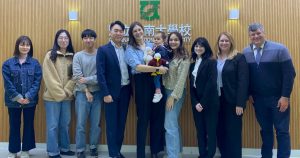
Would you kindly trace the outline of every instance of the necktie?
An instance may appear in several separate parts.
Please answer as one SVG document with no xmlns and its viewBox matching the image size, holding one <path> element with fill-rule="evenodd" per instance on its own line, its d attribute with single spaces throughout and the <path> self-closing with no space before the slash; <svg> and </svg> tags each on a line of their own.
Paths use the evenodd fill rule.
<svg viewBox="0 0 300 158">
<path fill-rule="evenodd" d="M 260 52 L 261 48 L 259 47 L 256 48 L 257 53 L 255 59 L 258 66 L 261 58 L 261 53 Z"/>
</svg>

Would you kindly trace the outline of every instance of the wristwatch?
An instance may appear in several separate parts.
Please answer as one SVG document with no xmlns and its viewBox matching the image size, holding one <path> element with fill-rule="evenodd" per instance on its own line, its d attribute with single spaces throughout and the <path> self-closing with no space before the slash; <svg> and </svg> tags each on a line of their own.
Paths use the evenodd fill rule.
<svg viewBox="0 0 300 158">
<path fill-rule="evenodd" d="M 159 68 L 156 68 L 156 72 L 159 72 Z"/>
</svg>

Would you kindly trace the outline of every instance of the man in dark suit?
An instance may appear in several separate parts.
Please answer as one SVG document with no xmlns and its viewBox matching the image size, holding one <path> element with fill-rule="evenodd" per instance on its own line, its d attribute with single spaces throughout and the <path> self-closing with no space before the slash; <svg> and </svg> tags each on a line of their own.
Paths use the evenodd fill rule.
<svg viewBox="0 0 300 158">
<path fill-rule="evenodd" d="M 124 133 L 130 98 L 130 90 L 131 92 L 128 67 L 125 62 L 124 57 L 125 48 L 122 44 L 122 38 L 123 40 L 125 25 L 120 21 L 115 21 L 110 24 L 110 33 L 109 33 L 111 40 L 108 44 L 102 46 L 98 49 L 97 56 L 97 76 L 98 82 L 100 86 L 101 95 L 103 99 L 105 106 L 106 129 L 109 154 L 110 157 L 117 158 L 122 158 L 124 157 L 120 152 L 124 136 Z"/>
<path fill-rule="evenodd" d="M 291 145 L 289 131 L 290 112 L 289 99 L 292 91 L 295 75 L 295 70 L 288 49 L 282 44 L 271 41 L 265 39 L 264 29 L 262 25 L 258 23 L 249 24 L 248 32 L 251 43 L 248 47 L 244 49 L 244 54 L 248 63 L 250 72 L 250 103 L 252 103 L 254 107 L 257 120 L 261 128 L 262 145 L 261 152 L 263 158 L 272 158 L 272 152 L 274 141 L 273 127 L 275 127 L 278 147 L 277 158 L 289 158 L 291 151 Z"/>
</svg>

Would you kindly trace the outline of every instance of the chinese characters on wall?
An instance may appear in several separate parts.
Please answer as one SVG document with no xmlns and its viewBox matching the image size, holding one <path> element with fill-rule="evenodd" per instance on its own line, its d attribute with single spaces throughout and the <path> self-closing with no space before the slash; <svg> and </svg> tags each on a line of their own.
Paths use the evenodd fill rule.
<svg viewBox="0 0 300 158">
<path fill-rule="evenodd" d="M 190 24 L 173 24 L 163 25 L 161 24 L 157 26 L 151 25 L 144 25 L 144 38 L 146 41 L 150 41 L 153 42 L 153 39 L 156 31 L 161 31 L 166 33 L 167 34 L 171 33 L 169 32 L 174 32 L 176 31 L 180 33 L 183 37 L 184 42 L 190 42 L 191 40 L 191 33 L 192 29 Z M 129 26 L 125 25 L 125 35 L 123 39 L 123 42 L 128 42 L 129 38 L 128 31 L 129 30 Z"/>
</svg>

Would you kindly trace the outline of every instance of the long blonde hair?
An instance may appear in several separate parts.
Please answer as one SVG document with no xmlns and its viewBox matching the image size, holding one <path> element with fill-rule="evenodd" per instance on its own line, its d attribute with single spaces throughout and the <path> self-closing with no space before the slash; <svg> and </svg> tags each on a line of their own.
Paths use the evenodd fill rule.
<svg viewBox="0 0 300 158">
<path fill-rule="evenodd" d="M 225 35 L 229 40 L 229 41 L 231 44 L 228 56 L 226 57 L 229 59 L 233 59 L 238 53 L 238 51 L 236 49 L 236 45 L 232 35 L 228 32 L 221 32 L 218 37 L 215 47 L 215 51 L 218 53 L 216 53 L 216 57 L 217 59 L 221 52 L 219 45 L 219 41 L 222 35 Z"/>
</svg>

